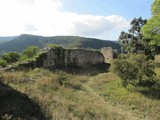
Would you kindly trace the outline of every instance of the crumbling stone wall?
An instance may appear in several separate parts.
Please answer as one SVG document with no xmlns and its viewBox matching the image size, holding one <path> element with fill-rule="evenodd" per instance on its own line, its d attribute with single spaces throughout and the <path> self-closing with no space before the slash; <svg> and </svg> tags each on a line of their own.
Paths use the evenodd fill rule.
<svg viewBox="0 0 160 120">
<path fill-rule="evenodd" d="M 83 49 L 71 49 L 55 48 L 56 49 L 51 49 L 48 51 L 42 54 L 36 59 L 35 64 L 36 67 L 42 67 L 51 69 L 60 68 L 64 68 L 69 67 L 67 68 L 74 67 L 79 67 L 84 68 L 92 65 L 96 65 L 99 64 L 104 63 L 104 57 L 102 53 L 98 51 L 94 51 Z"/>
<path fill-rule="evenodd" d="M 101 51 L 105 59 L 106 64 L 107 63 L 110 63 L 111 59 L 112 61 L 114 57 L 114 52 L 112 48 L 113 47 L 105 47 L 101 49 Z"/>
</svg>

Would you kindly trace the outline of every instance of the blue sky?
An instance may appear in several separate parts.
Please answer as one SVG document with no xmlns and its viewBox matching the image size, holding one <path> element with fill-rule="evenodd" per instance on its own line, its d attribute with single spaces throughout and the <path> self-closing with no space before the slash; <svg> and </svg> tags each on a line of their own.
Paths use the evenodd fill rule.
<svg viewBox="0 0 160 120">
<path fill-rule="evenodd" d="M 71 12 L 75 12 L 81 14 L 88 14 L 97 15 L 101 15 L 105 16 L 115 14 L 120 15 L 128 19 L 132 19 L 132 18 L 141 16 L 144 18 L 150 18 L 151 16 L 150 7 L 151 9 L 151 4 L 152 4 L 154 0 L 66 0 L 64 3 L 62 10 L 64 11 Z"/>
<path fill-rule="evenodd" d="M 106 40 L 117 40 L 119 35 L 122 30 L 127 30 L 129 27 L 130 20 L 135 17 L 150 18 L 151 16 L 150 8 L 154 0 L 0 0 L 0 13 L 1 17 L 0 24 L 0 36 L 10 36 L 24 34 L 31 34 L 47 36 L 68 35 L 80 36 L 98 38 Z"/>
</svg>

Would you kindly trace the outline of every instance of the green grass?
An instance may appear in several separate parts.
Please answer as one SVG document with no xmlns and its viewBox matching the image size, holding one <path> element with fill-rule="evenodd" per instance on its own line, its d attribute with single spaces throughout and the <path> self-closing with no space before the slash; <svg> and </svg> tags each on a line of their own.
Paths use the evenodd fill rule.
<svg viewBox="0 0 160 120">
<path fill-rule="evenodd" d="M 96 119 L 103 120 L 156 120 L 160 119 L 160 113 L 159 115 L 160 107 L 160 99 L 152 98 L 143 93 L 144 90 L 148 91 L 148 88 L 140 87 L 136 88 L 130 85 L 126 90 L 122 85 L 119 77 L 112 73 L 103 73 L 93 76 L 89 75 L 83 75 L 67 73 L 62 71 L 58 71 L 52 72 L 46 70 L 40 69 L 35 69 L 28 72 L 21 71 L 19 72 L 8 72 L 1 74 L 2 81 L 6 84 L 19 91 L 28 95 L 30 98 L 39 103 L 42 109 L 48 118 L 53 119 L 60 119 L 83 120 L 87 119 L 92 120 Z M 156 72 L 159 73 L 160 69 L 156 69 Z"/>
<path fill-rule="evenodd" d="M 93 81 L 90 85 L 94 90 L 95 91 L 107 101 L 110 101 L 110 103 L 117 106 L 124 107 L 124 108 L 141 115 L 141 116 L 145 118 L 145 116 L 150 116 L 151 119 L 155 120 L 160 118 L 160 116 L 158 112 L 160 109 L 160 100 L 155 98 L 150 98 L 150 95 L 146 94 L 143 94 L 143 91 L 146 91 L 150 88 L 144 87 L 135 87 L 130 85 L 126 90 L 124 87 L 123 87 L 119 78 L 115 78 L 115 74 L 111 75 L 111 73 L 109 73 L 110 78 L 114 78 L 114 79 L 109 81 L 105 79 L 106 75 L 105 75 L 103 79 L 102 75 L 100 80 L 99 77 L 94 79 L 94 83 Z M 157 73 L 160 69 L 156 69 L 156 71 Z"/>
</svg>

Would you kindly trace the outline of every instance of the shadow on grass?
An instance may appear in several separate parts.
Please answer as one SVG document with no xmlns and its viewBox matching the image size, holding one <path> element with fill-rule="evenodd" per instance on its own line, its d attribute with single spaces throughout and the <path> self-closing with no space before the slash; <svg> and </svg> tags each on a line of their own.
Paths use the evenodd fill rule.
<svg viewBox="0 0 160 120">
<path fill-rule="evenodd" d="M 146 85 L 144 86 L 147 86 L 147 89 L 139 90 L 140 94 L 141 93 L 147 97 L 153 99 L 160 100 L 160 83 L 155 83 L 157 82 Z"/>
<path fill-rule="evenodd" d="M 26 120 L 46 120 L 45 116 L 40 107 L 36 102 L 32 100 L 26 95 L 17 91 L 10 87 L 6 85 L 1 82 L 0 83 L 0 119 L 4 119 L 19 120 L 25 119 Z"/>
<path fill-rule="evenodd" d="M 110 65 L 109 63 L 102 63 L 104 64 L 100 64 L 89 66 L 85 68 L 72 67 L 68 68 L 59 68 L 54 70 L 60 70 L 64 71 L 68 73 L 80 75 L 89 75 L 94 76 L 99 74 L 100 73 L 104 73 L 108 72 Z M 54 71 L 53 69 L 52 71 Z"/>
<path fill-rule="evenodd" d="M 47 69 L 51 71 L 55 71 L 59 70 L 67 72 L 72 74 L 87 75 L 85 74 L 93 76 L 98 74 L 101 73 L 108 72 L 110 65 L 109 63 L 104 63 L 93 65 L 89 65 L 83 68 L 84 67 L 78 67 L 74 65 L 69 66 L 67 67 L 63 65 L 59 65 L 52 67 L 54 66 L 46 67 L 48 68 L 42 67 L 32 67 L 35 65 L 31 65 L 34 63 L 30 62 L 31 63 L 27 63 L 19 64 L 19 66 L 14 68 L 15 67 L 11 67 L 3 69 L 3 71 L 7 72 L 8 71 L 14 70 L 23 71 L 28 71 L 36 68 L 40 68 Z"/>
</svg>

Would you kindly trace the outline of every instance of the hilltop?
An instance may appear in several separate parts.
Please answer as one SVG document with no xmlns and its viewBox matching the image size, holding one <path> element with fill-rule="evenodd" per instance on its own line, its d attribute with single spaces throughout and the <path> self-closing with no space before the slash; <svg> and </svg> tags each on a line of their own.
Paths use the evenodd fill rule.
<svg viewBox="0 0 160 120">
<path fill-rule="evenodd" d="M 9 40 L 5 41 L 3 37 L 3 41 L 5 42 L 0 43 L 0 51 L 7 52 L 11 51 L 15 51 L 19 52 L 25 49 L 29 46 L 34 45 L 39 47 L 42 48 L 47 45 L 50 44 L 55 44 L 60 45 L 65 48 L 77 48 L 75 47 L 82 48 L 100 49 L 103 47 L 107 47 L 110 46 L 114 49 L 120 49 L 120 47 L 118 43 L 111 41 L 107 40 L 103 40 L 92 38 L 88 38 L 76 36 L 62 36 L 46 37 L 33 35 L 23 34 L 19 36 Z M 7 40 L 7 37 L 6 38 Z"/>
</svg>

